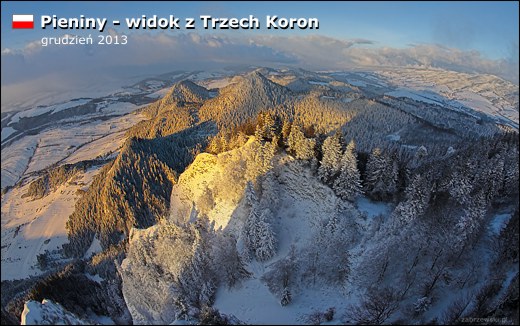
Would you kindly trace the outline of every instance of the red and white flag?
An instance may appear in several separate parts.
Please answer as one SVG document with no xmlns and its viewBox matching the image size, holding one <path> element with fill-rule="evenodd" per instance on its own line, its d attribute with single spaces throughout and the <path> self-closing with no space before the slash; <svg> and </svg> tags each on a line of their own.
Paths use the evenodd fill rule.
<svg viewBox="0 0 520 326">
<path fill-rule="evenodd" d="M 12 26 L 13 29 L 33 29 L 34 27 L 34 19 L 33 15 L 13 15 Z"/>
</svg>

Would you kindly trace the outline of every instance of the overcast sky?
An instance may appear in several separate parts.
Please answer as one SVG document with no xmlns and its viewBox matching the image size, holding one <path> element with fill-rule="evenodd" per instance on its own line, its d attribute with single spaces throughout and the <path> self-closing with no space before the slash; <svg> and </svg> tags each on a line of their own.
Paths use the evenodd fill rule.
<svg viewBox="0 0 520 326">
<path fill-rule="evenodd" d="M 490 73 L 518 83 L 518 41 L 519 35 L 518 2 L 329 2 L 68 2 L 16 2 L 2 1 L 1 35 L 2 59 L 1 65 L 2 111 L 13 109 L 13 105 L 31 94 L 78 91 L 96 86 L 119 84 L 132 77 L 181 69 L 210 69 L 239 64 L 274 66 L 296 66 L 308 69 L 346 69 L 367 66 L 431 66 L 462 71 Z M 39 26 L 40 15 L 54 15 L 67 18 L 81 16 L 114 19 L 156 15 L 160 17 L 172 15 L 181 18 L 209 15 L 216 17 L 240 18 L 253 15 L 259 18 L 262 28 L 257 30 L 204 31 L 198 21 L 197 30 L 129 31 L 124 24 L 114 30 L 111 23 L 103 34 L 128 35 L 128 44 L 124 46 L 41 46 L 40 38 L 60 36 L 66 33 L 98 37 L 98 31 L 58 30 L 42 30 Z M 282 17 L 317 17 L 320 22 L 320 30 L 266 30 L 265 15 L 276 15 Z M 12 30 L 11 25 L 11 14 L 35 14 L 35 30 Z"/>
</svg>

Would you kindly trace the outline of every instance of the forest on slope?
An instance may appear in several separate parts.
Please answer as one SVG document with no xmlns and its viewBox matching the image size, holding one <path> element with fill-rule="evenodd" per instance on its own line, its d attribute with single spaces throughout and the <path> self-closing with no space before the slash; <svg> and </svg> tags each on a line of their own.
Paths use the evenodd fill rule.
<svg viewBox="0 0 520 326">
<path fill-rule="evenodd" d="M 316 87 L 304 92 L 277 84 L 255 70 L 215 93 L 187 80 L 176 84 L 164 98 L 140 110 L 149 118 L 127 131 L 127 140 L 115 159 L 104 166 L 78 202 L 67 223 L 69 243 L 64 246 L 64 254 L 73 259 L 71 264 L 38 280 L 13 282 L 8 289 L 26 286 L 30 289 L 1 304 L 9 317 L 19 318 L 24 300 L 52 299 L 80 317 L 89 319 L 85 304 L 79 300 L 80 295 L 60 297 L 60 292 L 69 293 L 78 278 L 96 296 L 93 311 L 126 323 L 172 322 L 178 319 L 237 321 L 234 316 L 222 315 L 213 308 L 217 292 L 258 276 L 282 305 L 287 307 L 307 286 L 319 284 L 365 289 L 344 297 L 347 307 L 333 307 L 342 322 L 377 324 L 391 321 L 449 323 L 468 317 L 518 318 L 518 249 L 518 168 L 518 131 L 469 115 L 414 101 L 399 101 L 388 97 L 370 98 L 359 95 L 352 102 L 330 99 L 331 91 Z M 318 216 L 308 231 L 314 238 L 281 248 L 285 236 L 280 227 L 284 222 L 276 190 L 304 175 L 323 191 L 324 197 L 334 201 L 321 203 L 325 213 Z M 209 187 L 207 183 L 198 195 L 182 193 L 184 210 L 172 206 L 172 192 L 181 187 L 199 157 L 212 154 L 203 172 L 217 165 L 220 177 Z M 63 174 L 75 173 L 75 167 L 37 179 L 30 196 L 43 196 Z M 360 197 L 389 206 L 391 211 L 366 221 L 359 204 Z M 235 224 L 226 229 L 215 228 L 222 222 L 219 203 L 237 211 Z M 510 218 L 493 233 L 487 231 L 497 215 L 506 212 Z M 137 282 L 148 280 L 146 303 L 137 299 Z M 84 272 L 101 275 L 110 286 L 102 288 L 84 276 Z M 90 257 L 83 257 L 95 239 L 99 240 L 103 251 Z M 326 311 L 309 313 L 304 322 L 326 321 Z M 270 264 L 262 274 L 255 274 L 255 264 Z M 286 191 L 295 195 L 303 191 L 294 186 Z M 485 252 L 485 263 L 477 265 Z M 308 186 L 301 180 L 297 183 L 303 188 Z M 60 284 L 62 292 L 53 288 Z"/>
</svg>

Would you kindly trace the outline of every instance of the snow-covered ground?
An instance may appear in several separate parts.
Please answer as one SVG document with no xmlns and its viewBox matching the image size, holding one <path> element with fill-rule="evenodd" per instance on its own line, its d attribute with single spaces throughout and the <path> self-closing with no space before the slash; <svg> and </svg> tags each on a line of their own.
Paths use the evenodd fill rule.
<svg viewBox="0 0 520 326">
<path fill-rule="evenodd" d="M 48 113 L 55 113 L 83 105 L 93 100 L 89 98 L 82 98 L 80 99 L 76 99 L 59 104 L 43 107 L 37 107 L 15 113 L 10 119 L 8 125 L 12 125 L 18 123 L 23 118 L 36 117 Z M 117 97 L 115 98 L 107 98 L 107 100 L 98 103 L 98 109 L 104 113 L 109 114 L 118 114 L 120 115 L 130 113 L 139 107 L 129 102 L 119 102 Z M 74 121 L 73 117 L 72 121 Z"/>
<path fill-rule="evenodd" d="M 46 130 L 36 135 L 28 135 L 14 142 L 9 146 L 2 148 L 2 184 L 2 188 L 14 185 L 23 175 L 41 170 L 63 160 L 70 163 L 74 163 L 82 160 L 93 159 L 100 155 L 117 150 L 123 142 L 124 131 L 145 118 L 141 115 L 128 114 L 103 121 L 96 120 L 80 124 L 70 124 Z M 128 103 L 121 103 L 128 105 L 130 110 L 135 109 L 135 105 Z M 116 104 L 117 109 L 122 111 L 122 104 Z"/>
<path fill-rule="evenodd" d="M 224 71 L 201 71 L 190 75 L 189 79 L 195 81 L 200 81 L 208 79 L 213 79 L 228 75 L 231 73 Z"/>
<path fill-rule="evenodd" d="M 59 186 L 57 190 L 40 199 L 22 198 L 34 178 L 32 174 L 55 164 L 75 163 L 116 154 L 125 140 L 124 135 L 127 129 L 144 119 L 143 115 L 130 113 L 138 107 L 133 104 L 124 102 L 111 102 L 104 105 L 103 112 L 122 115 L 106 120 L 89 120 L 59 125 L 34 135 L 27 135 L 2 148 L 2 188 L 13 185 L 23 178 L 27 181 L 20 186 L 13 188 L 2 196 L 1 216 L 2 234 L 1 238 L 2 248 L 2 280 L 19 279 L 42 273 L 37 266 L 37 256 L 46 251 L 58 251 L 67 240 L 65 225 L 79 195 L 76 191 L 87 188 L 100 166 L 90 168 L 76 180 L 70 180 Z M 93 246 L 91 253 L 98 251 L 97 247 Z"/>
<path fill-rule="evenodd" d="M 14 185 L 25 172 L 29 163 L 37 148 L 38 140 L 36 136 L 28 136 L 30 137 L 25 137 L 18 141 L 7 149 L 2 148 L 1 153 L 1 188 Z"/>
<path fill-rule="evenodd" d="M 93 255 L 102 251 L 101 243 L 97 237 L 94 237 L 94 238 L 91 245 L 86 252 L 84 256 L 85 258 L 89 258 Z"/>
<path fill-rule="evenodd" d="M 124 130 L 134 124 L 138 120 L 137 116 L 131 115 L 127 117 L 117 118 L 100 122 L 94 122 L 89 125 L 76 125 L 66 128 L 54 129 L 43 132 L 37 136 L 39 140 L 38 146 L 28 167 L 27 173 L 41 170 L 67 157 L 72 154 L 81 155 L 81 150 L 80 146 L 85 146 L 90 143 L 116 133 L 119 130 Z M 104 145 L 97 148 L 101 151 Z M 106 141 L 111 141 L 111 137 Z M 103 145 L 98 142 L 97 145 Z M 90 157 L 91 160 L 96 157 Z"/>
<path fill-rule="evenodd" d="M 134 104 L 126 102 L 113 102 L 111 103 L 103 103 L 103 104 L 100 108 L 101 112 L 102 112 L 108 115 L 108 114 L 115 115 L 124 115 L 130 113 L 143 106 L 137 106 Z"/>
<path fill-rule="evenodd" d="M 323 313 L 330 308 L 334 308 L 338 311 L 342 311 L 349 300 L 349 294 L 347 289 L 336 286 L 320 284 L 304 287 L 298 286 L 293 289 L 291 304 L 282 307 L 278 296 L 270 292 L 268 286 L 261 278 L 268 271 L 275 262 L 287 256 L 292 245 L 299 249 L 305 248 L 316 240 L 316 234 L 321 225 L 333 215 L 338 199 L 330 189 L 319 182 L 315 177 L 311 175 L 308 169 L 293 163 L 291 158 L 285 156 L 279 163 L 284 164 L 280 171 L 278 179 L 280 183 L 278 189 L 280 196 L 279 208 L 276 212 L 272 227 L 277 230 L 277 252 L 276 256 L 264 263 L 254 261 L 248 264 L 248 270 L 253 273 L 252 278 L 245 281 L 236 288 L 230 289 L 222 285 L 218 290 L 214 306 L 222 313 L 235 316 L 243 322 L 254 324 L 283 324 L 292 325 L 306 323 L 307 316 L 315 312 Z M 340 316 L 336 316 L 330 324 L 341 324 Z"/>
<path fill-rule="evenodd" d="M 502 230 L 507 224 L 512 215 L 511 213 L 502 213 L 494 216 L 491 220 L 488 226 L 489 233 L 496 236 L 499 235 Z"/>
<path fill-rule="evenodd" d="M 117 152 L 122 145 L 126 138 L 124 136 L 126 131 L 122 130 L 122 131 L 112 133 L 105 136 L 100 137 L 93 141 L 85 144 L 79 149 L 66 158 L 62 163 L 76 163 L 81 161 L 93 159 L 97 157 L 101 157 L 106 155 L 109 153 L 113 153 Z"/>
<path fill-rule="evenodd" d="M 365 77 L 365 74 L 361 73 L 351 72 L 346 73 L 344 72 L 337 72 L 330 74 L 333 76 L 351 85 L 358 87 L 366 87 L 370 84 L 377 84 L 377 82 L 373 81 L 367 81 Z"/>
<path fill-rule="evenodd" d="M 22 279 L 42 272 L 37 266 L 37 255 L 47 251 L 59 250 L 63 244 L 67 242 L 67 234 L 65 226 L 69 216 L 73 211 L 75 202 L 78 198 L 77 189 L 83 189 L 89 185 L 93 177 L 98 171 L 100 166 L 89 169 L 72 184 L 70 180 L 57 188 L 57 190 L 40 199 L 22 198 L 29 188 L 29 183 L 21 187 L 14 188 L 2 197 L 1 214 L 1 280 Z"/>
<path fill-rule="evenodd" d="M 341 325 L 341 314 L 347 303 L 347 290 L 334 287 L 325 287 L 319 286 L 307 288 L 303 291 L 299 293 L 293 293 L 293 298 L 291 304 L 286 306 L 282 306 L 279 299 L 272 294 L 264 283 L 255 277 L 244 281 L 237 289 L 230 289 L 223 287 L 218 290 L 214 306 L 222 313 L 235 316 L 240 320 L 247 324 L 294 325 L 308 324 L 307 316 L 315 312 L 319 312 L 323 313 L 330 308 L 334 308 L 338 313 L 331 322 L 326 323 L 330 325 L 334 324 Z"/>
<path fill-rule="evenodd" d="M 314 81 L 311 80 L 310 82 L 309 80 L 309 84 L 314 85 L 320 85 L 325 86 L 329 84 L 328 82 Z"/>
<path fill-rule="evenodd" d="M 397 93 L 391 92 L 387 94 L 398 97 L 408 97 L 425 102 L 431 101 L 438 102 L 440 98 L 444 98 L 444 103 L 456 108 L 464 106 L 493 117 L 502 117 L 513 122 L 518 126 L 519 118 L 519 105 L 518 86 L 494 76 L 489 75 L 461 73 L 439 69 L 392 69 L 377 71 L 377 74 L 383 78 L 394 87 L 398 88 Z"/>
<path fill-rule="evenodd" d="M 69 312 L 60 305 L 44 298 L 41 303 L 32 300 L 25 303 L 20 322 L 21 325 L 86 325 L 88 323 L 80 319 L 76 316 Z"/>
<path fill-rule="evenodd" d="M 392 96 L 398 98 L 408 98 L 425 103 L 443 106 L 456 110 L 473 111 L 481 112 L 496 119 L 501 123 L 505 122 L 517 128 L 519 120 L 519 90 L 518 86 L 492 75 L 462 73 L 440 69 L 408 68 L 390 68 L 367 72 L 331 72 L 326 75 L 364 90 L 368 90 L 370 94 L 376 94 Z"/>
<path fill-rule="evenodd" d="M 414 100 L 436 105 L 442 105 L 443 103 L 442 101 L 438 100 L 432 99 L 432 94 L 428 94 L 424 92 L 412 92 L 405 89 L 397 89 L 397 90 L 385 93 L 387 95 L 398 98 L 401 97 L 405 97 L 410 98 Z"/>
<path fill-rule="evenodd" d="M 202 81 L 199 81 L 198 84 L 208 89 L 221 88 L 228 86 L 232 81 L 232 77 L 223 77 L 225 78 L 211 79 L 206 80 Z"/>
<path fill-rule="evenodd" d="M 292 294 L 292 303 L 286 306 L 282 306 L 279 298 L 271 293 L 265 283 L 260 280 L 262 273 L 266 272 L 274 261 L 286 256 L 291 244 L 303 245 L 313 240 L 313 231 L 319 223 L 313 220 L 317 217 L 325 219 L 333 213 L 325 209 L 333 207 L 337 198 L 324 186 L 319 184 L 308 175 L 301 173 L 297 176 L 288 171 L 282 172 L 282 178 L 287 177 L 282 183 L 292 179 L 293 185 L 287 185 L 288 189 L 281 188 L 283 209 L 279 211 L 280 222 L 279 231 L 279 246 L 277 256 L 265 264 L 255 263 L 249 264 L 249 269 L 255 275 L 236 288 L 220 287 L 217 293 L 216 300 L 214 305 L 221 313 L 234 315 L 242 321 L 253 324 L 283 324 L 292 325 L 310 323 L 306 318 L 314 312 L 324 313 L 330 308 L 334 308 L 337 313 L 333 320 L 325 324 L 342 324 L 342 314 L 347 305 L 354 303 L 358 296 L 355 288 L 333 286 L 321 284 L 297 289 Z M 382 214 L 388 214 L 392 208 L 390 204 L 373 202 L 365 197 L 361 197 L 355 202 L 358 210 L 366 213 L 369 218 Z M 295 195 L 294 188 L 299 186 L 301 191 L 307 187 L 311 189 L 322 188 L 323 194 L 317 196 L 314 201 L 305 196 L 301 199 L 296 192 L 296 197 L 290 198 Z M 302 180 L 313 180 L 304 186 Z M 352 263 L 357 263 L 353 258 Z"/>
<path fill-rule="evenodd" d="M 247 264 L 247 269 L 254 274 L 235 288 L 219 287 L 214 305 L 221 313 L 235 316 L 246 323 L 259 324 L 299 324 L 306 323 L 306 316 L 317 311 L 324 313 L 328 308 L 334 308 L 338 311 L 343 311 L 347 303 L 356 298 L 346 289 L 331 285 L 318 284 L 306 287 L 296 286 L 292 291 L 293 300 L 289 306 L 281 306 L 279 297 L 270 291 L 262 276 L 269 272 L 274 264 L 288 255 L 293 245 L 299 250 L 312 245 L 316 240 L 316 235 L 325 222 L 334 215 L 336 207 L 341 202 L 329 187 L 325 186 L 311 173 L 309 169 L 286 154 L 275 156 L 274 171 L 277 180 L 276 187 L 278 202 L 277 207 L 270 207 L 273 211 L 274 217 L 271 222 L 277 235 L 277 251 L 275 256 L 266 262 L 253 261 Z M 215 229 L 233 233 L 238 236 L 248 213 L 242 204 L 229 200 L 226 193 L 219 192 L 219 183 L 224 182 L 222 178 L 226 178 L 227 164 L 236 164 L 236 159 L 240 157 L 246 158 L 251 156 L 251 145 L 254 138 L 252 136 L 245 146 L 217 155 L 203 153 L 198 155 L 194 161 L 179 178 L 178 182 L 173 188 L 171 201 L 172 217 L 184 216 L 184 220 L 188 220 L 194 206 L 198 208 L 202 207 L 200 202 L 205 189 L 211 189 L 214 196 L 215 207 L 205 214 L 214 223 Z M 390 212 L 388 204 L 371 202 L 367 199 L 361 198 L 356 205 L 370 217 Z M 336 316 L 330 324 L 341 324 L 340 316 Z"/>
<path fill-rule="evenodd" d="M 170 91 L 171 87 L 164 87 L 166 88 L 159 89 L 159 90 L 145 96 L 152 98 L 157 99 L 159 99 L 163 97 Z"/>
<path fill-rule="evenodd" d="M 366 197 L 362 196 L 358 197 L 355 203 L 358 210 L 367 214 L 367 217 L 371 218 L 375 217 L 379 215 L 387 215 L 391 212 L 393 208 L 390 204 L 383 202 L 374 202 Z"/>
<path fill-rule="evenodd" d="M 15 132 L 15 131 L 16 130 L 11 127 L 6 127 L 1 129 L 1 141 L 2 141 L 8 137 Z"/>
</svg>

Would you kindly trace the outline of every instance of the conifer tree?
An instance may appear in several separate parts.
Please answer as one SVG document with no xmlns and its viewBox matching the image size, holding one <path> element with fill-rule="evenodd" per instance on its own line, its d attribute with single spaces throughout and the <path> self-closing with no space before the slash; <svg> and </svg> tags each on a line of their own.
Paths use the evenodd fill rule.
<svg viewBox="0 0 520 326">
<path fill-rule="evenodd" d="M 297 159 L 304 160 L 309 160 L 316 156 L 315 155 L 314 150 L 316 143 L 315 139 L 307 139 L 304 134 L 300 125 L 294 125 L 291 127 L 291 131 L 288 138 L 288 144 L 290 151 L 294 154 Z"/>
<path fill-rule="evenodd" d="M 282 292 L 281 305 L 284 306 L 288 305 L 292 300 L 292 296 L 290 291 L 288 287 L 286 286 L 285 286 Z"/>
<path fill-rule="evenodd" d="M 365 185 L 366 193 L 377 200 L 386 200 L 391 199 L 394 194 L 396 193 L 397 189 L 398 174 L 399 172 L 397 159 L 389 157 L 383 154 L 379 148 L 375 148 L 369 157 L 366 168 Z"/>
<path fill-rule="evenodd" d="M 336 133 L 335 135 L 327 137 L 323 143 L 322 147 L 322 151 L 323 157 L 321 161 L 321 165 L 318 170 L 318 177 L 325 183 L 331 185 L 336 176 L 340 172 L 341 166 L 341 138 L 339 133 Z"/>
<path fill-rule="evenodd" d="M 348 145 L 341 159 L 341 168 L 339 176 L 334 182 L 333 188 L 336 194 L 341 198 L 345 200 L 353 201 L 361 194 L 362 190 L 360 175 L 357 165 L 357 159 L 355 151 L 355 144 L 352 140 Z"/>
</svg>

